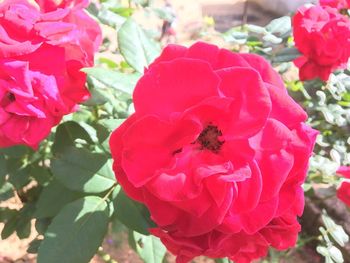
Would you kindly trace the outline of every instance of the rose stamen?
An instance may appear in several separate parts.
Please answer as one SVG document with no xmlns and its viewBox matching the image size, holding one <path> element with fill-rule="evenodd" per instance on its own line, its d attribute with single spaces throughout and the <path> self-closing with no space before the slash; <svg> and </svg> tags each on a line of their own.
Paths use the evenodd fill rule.
<svg viewBox="0 0 350 263">
<path fill-rule="evenodd" d="M 222 132 L 217 128 L 219 127 L 209 124 L 201 133 L 197 139 L 197 141 L 202 147 L 202 149 L 207 149 L 215 153 L 218 153 L 225 141 L 220 141 L 218 137 L 222 136 Z"/>
</svg>

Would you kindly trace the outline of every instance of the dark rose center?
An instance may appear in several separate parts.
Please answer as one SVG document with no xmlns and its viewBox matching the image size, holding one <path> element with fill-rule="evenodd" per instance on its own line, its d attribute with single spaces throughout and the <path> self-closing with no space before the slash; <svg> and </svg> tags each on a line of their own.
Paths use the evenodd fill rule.
<svg viewBox="0 0 350 263">
<path fill-rule="evenodd" d="M 4 107 L 8 106 L 8 105 L 16 100 L 15 95 L 13 93 L 9 92 L 7 92 L 0 102 L 0 106 Z"/>
<path fill-rule="evenodd" d="M 219 140 L 219 137 L 222 136 L 222 132 L 217 128 L 219 127 L 209 124 L 201 133 L 198 138 L 197 141 L 202 147 L 202 149 L 207 149 L 211 151 L 216 153 L 220 150 L 222 145 L 224 144 L 224 141 Z"/>
<path fill-rule="evenodd" d="M 340 12 L 341 14 L 347 16 L 348 15 L 348 11 L 345 7 L 345 9 L 341 9 Z"/>
<path fill-rule="evenodd" d="M 210 124 L 209 125 L 205 127 L 198 137 L 197 140 L 191 144 L 195 144 L 199 143 L 201 147 L 199 148 L 202 150 L 206 149 L 211 151 L 215 153 L 217 153 L 221 150 L 221 146 L 226 142 L 224 141 L 219 140 L 219 137 L 223 135 L 222 134 L 221 130 L 219 130 L 217 126 Z M 183 148 L 180 148 L 172 152 L 172 156 L 178 154 L 182 152 Z"/>
</svg>

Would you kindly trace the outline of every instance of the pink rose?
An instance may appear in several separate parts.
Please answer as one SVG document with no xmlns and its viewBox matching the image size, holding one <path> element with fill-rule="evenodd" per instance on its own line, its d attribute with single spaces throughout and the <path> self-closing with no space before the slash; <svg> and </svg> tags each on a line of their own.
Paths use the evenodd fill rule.
<svg viewBox="0 0 350 263">
<path fill-rule="evenodd" d="M 335 8 L 339 9 L 337 10 L 348 9 L 350 6 L 350 0 L 321 0 L 319 1 L 321 6 L 327 6 Z"/>
<path fill-rule="evenodd" d="M 71 8 L 59 8 L 49 12 L 44 12 L 25 0 L 5 0 L 0 6 L 0 66 L 1 70 L 0 77 L 0 148 L 20 144 L 25 144 L 34 148 L 49 134 L 52 127 L 58 124 L 63 116 L 75 110 L 78 104 L 89 97 L 89 92 L 85 86 L 86 78 L 85 74 L 79 71 L 82 67 L 93 66 L 93 57 L 99 46 L 101 39 L 101 33 L 98 24 L 81 9 L 77 7 Z"/>
<path fill-rule="evenodd" d="M 350 207 L 350 182 L 342 182 L 340 186 L 337 190 L 337 198 L 343 202 L 348 206 Z"/>
<path fill-rule="evenodd" d="M 299 75 L 301 80 L 310 80 L 318 77 L 326 82 L 331 74 L 334 70 L 345 68 L 350 56 L 350 20 L 346 17 L 338 13 L 336 9 L 328 7 L 314 6 L 309 8 L 301 7 L 293 18 L 293 31 L 296 46 L 303 55 L 294 61 L 295 65 L 299 68 Z"/>
<path fill-rule="evenodd" d="M 110 143 L 114 164 L 114 170 L 118 181 L 130 197 L 146 205 L 150 212 L 152 220 L 159 226 L 149 231 L 161 239 L 170 251 L 176 255 L 178 263 L 188 262 L 195 256 L 204 255 L 215 258 L 229 257 L 236 262 L 246 262 L 266 255 L 269 245 L 281 250 L 294 246 L 300 229 L 297 217 L 302 214 L 304 203 L 303 185 L 317 132 L 304 123 L 308 115 L 289 96 L 281 79 L 266 60 L 254 54 L 239 54 L 204 43 L 198 43 L 188 48 L 170 44 L 147 70 L 136 86 L 134 96 L 135 113 L 113 132 Z"/>
<path fill-rule="evenodd" d="M 43 11 L 46 12 L 54 11 L 55 10 L 59 8 L 67 8 L 67 7 L 75 9 L 79 9 L 87 7 L 89 3 L 89 0 L 35 0 Z"/>
<path fill-rule="evenodd" d="M 346 178 L 350 179 L 350 166 L 340 166 L 337 171 L 337 175 L 338 174 Z"/>
<path fill-rule="evenodd" d="M 350 182 L 346 181 L 344 182 L 342 182 L 340 186 L 337 190 L 337 195 L 338 199 L 345 203 L 346 205 L 350 207 Z M 348 179 L 350 179 L 350 166 L 342 166 L 337 170 L 337 174 L 338 174 Z"/>
</svg>

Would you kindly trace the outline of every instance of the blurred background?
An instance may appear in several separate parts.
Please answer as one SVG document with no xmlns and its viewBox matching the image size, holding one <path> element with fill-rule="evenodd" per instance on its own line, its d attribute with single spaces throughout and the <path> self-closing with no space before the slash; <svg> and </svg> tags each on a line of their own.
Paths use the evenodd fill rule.
<svg viewBox="0 0 350 263">
<path fill-rule="evenodd" d="M 272 19 L 292 13 L 299 7 L 304 4 L 316 2 L 317 0 L 231 0 L 148 0 L 150 5 L 157 8 L 162 8 L 167 5 L 170 13 L 171 11 L 174 16 L 173 28 L 176 33 L 177 41 L 181 42 L 193 39 L 193 35 L 201 31 L 202 28 L 213 23 L 214 29 L 220 32 L 224 32 L 234 27 L 245 23 L 263 26 L 269 23 Z M 152 28 L 160 27 L 159 21 L 150 19 L 150 17 L 144 17 L 138 16 L 139 22 L 143 22 L 143 26 Z"/>
</svg>

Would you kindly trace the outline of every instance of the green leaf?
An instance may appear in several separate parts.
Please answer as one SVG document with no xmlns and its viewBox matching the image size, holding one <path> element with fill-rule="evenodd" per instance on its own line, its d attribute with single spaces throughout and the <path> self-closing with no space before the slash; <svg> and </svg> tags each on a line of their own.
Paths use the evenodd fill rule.
<svg viewBox="0 0 350 263">
<path fill-rule="evenodd" d="M 283 16 L 285 17 L 278 18 L 273 20 L 265 27 L 268 32 L 272 34 L 277 35 L 283 38 L 289 35 L 290 34 L 292 29 L 291 20 L 290 16 Z"/>
<path fill-rule="evenodd" d="M 167 21 L 172 22 L 176 19 L 176 15 L 172 11 L 167 8 L 152 8 L 151 11 L 153 11 L 158 17 L 159 18 Z"/>
<path fill-rule="evenodd" d="M 134 239 L 136 243 L 136 251 L 140 256 L 146 263 L 162 263 L 166 252 L 166 248 L 165 247 L 160 240 L 160 239 L 154 236 L 147 236 L 134 232 L 133 235 L 134 235 Z"/>
<path fill-rule="evenodd" d="M 112 27 L 118 27 L 122 25 L 126 20 L 126 18 L 111 11 L 106 9 L 102 9 L 98 14 L 98 19 L 104 24 L 108 25 Z"/>
<path fill-rule="evenodd" d="M 317 246 L 316 251 L 320 254 L 325 257 L 329 256 L 329 253 L 327 247 L 321 246 Z"/>
<path fill-rule="evenodd" d="M 336 224 L 326 213 L 323 213 L 322 215 L 322 219 L 326 227 L 328 232 L 340 246 L 344 247 L 347 242 L 349 242 L 349 237 L 341 225 Z"/>
<path fill-rule="evenodd" d="M 53 160 L 51 166 L 54 176 L 66 187 L 71 190 L 87 193 L 100 193 L 105 191 L 112 187 L 116 182 L 112 168 L 112 160 L 102 154 L 92 153 L 85 150 L 72 147 L 68 147 L 59 158 Z"/>
<path fill-rule="evenodd" d="M 109 8 L 109 10 L 116 14 L 120 15 L 120 16 L 128 18 L 129 17 L 133 14 L 134 10 L 133 8 L 123 7 L 118 7 L 114 8 Z"/>
<path fill-rule="evenodd" d="M 96 131 L 96 135 L 99 142 L 99 144 L 98 148 L 102 149 L 102 152 L 109 155 L 110 151 L 109 140 L 111 133 L 106 127 L 98 123 L 94 125 L 94 127 Z"/>
<path fill-rule="evenodd" d="M 105 57 L 101 57 L 99 58 L 98 59 L 98 64 L 105 64 L 110 68 L 117 68 L 118 66 L 118 64 L 116 62 L 109 58 Z"/>
<path fill-rule="evenodd" d="M 144 8 L 148 7 L 150 4 L 151 0 L 130 0 L 136 4 L 138 4 L 142 6 Z"/>
<path fill-rule="evenodd" d="M 215 259 L 215 263 L 230 263 L 233 261 L 231 261 L 227 258 L 222 258 L 220 259 Z"/>
<path fill-rule="evenodd" d="M 156 225 L 151 221 L 147 208 L 141 204 L 132 200 L 121 190 L 117 196 L 114 200 L 115 215 L 117 219 L 129 228 L 142 234 L 148 235 L 149 233 L 148 228 L 152 228 Z"/>
<path fill-rule="evenodd" d="M 6 160 L 3 154 L 0 154 L 0 186 L 5 182 L 5 178 L 7 174 L 7 171 Z"/>
<path fill-rule="evenodd" d="M 30 176 L 36 180 L 40 185 L 44 185 L 48 183 L 52 177 L 52 176 L 50 173 L 48 168 L 39 166 L 34 166 L 36 167 L 31 168 L 30 172 Z"/>
<path fill-rule="evenodd" d="M 247 42 L 248 34 L 247 32 L 243 32 L 239 31 L 235 28 L 233 28 L 228 31 L 222 34 L 223 37 L 226 42 L 230 42 L 241 45 L 245 44 Z"/>
<path fill-rule="evenodd" d="M 86 11 L 90 14 L 95 17 L 97 17 L 99 9 L 99 6 L 98 8 L 96 3 L 90 3 L 90 4 L 86 9 Z M 100 1 L 103 2 L 103 1 L 104 0 Z"/>
<path fill-rule="evenodd" d="M 37 253 L 42 241 L 42 239 L 34 239 L 32 242 L 31 241 L 27 250 L 27 253 L 31 254 L 35 254 Z"/>
<path fill-rule="evenodd" d="M 32 188 L 27 189 L 22 193 L 20 193 L 21 198 L 24 203 L 28 203 L 35 202 L 37 201 L 42 190 L 42 186 L 33 184 L 32 186 L 28 186 Z"/>
<path fill-rule="evenodd" d="M 32 149 L 26 146 L 18 145 L 20 146 L 14 146 L 6 148 L 4 148 L 0 149 L 0 153 L 2 153 L 12 158 L 20 158 L 29 153 L 32 153 L 33 151 Z"/>
<path fill-rule="evenodd" d="M 337 263 L 343 263 L 344 261 L 342 254 L 342 253 L 337 247 L 333 246 L 329 246 L 328 249 L 330 257 Z"/>
<path fill-rule="evenodd" d="M 7 238 L 15 232 L 16 228 L 17 221 L 18 219 L 19 211 L 15 210 L 8 210 L 11 211 L 8 216 L 8 218 L 6 218 L 6 222 L 3 229 L 1 233 L 1 239 L 5 239 Z"/>
<path fill-rule="evenodd" d="M 148 66 L 160 53 L 160 49 L 157 43 L 148 38 L 142 28 L 140 28 L 138 24 L 131 19 L 128 19 L 122 26 L 118 32 L 118 45 L 121 53 L 129 65 L 133 67 L 137 71 L 143 75 L 144 68 Z"/>
<path fill-rule="evenodd" d="M 121 125 L 125 120 L 126 119 L 102 119 L 104 120 L 100 120 L 100 124 L 104 126 L 106 128 L 111 132 L 113 131 Z"/>
<path fill-rule="evenodd" d="M 101 198 L 94 196 L 87 196 L 65 206 L 62 210 L 53 220 L 46 233 L 38 252 L 37 263 L 84 263 L 89 262 L 94 255 L 101 244 L 108 228 L 109 214 L 106 202 Z"/>
<path fill-rule="evenodd" d="M 282 43 L 283 39 L 275 36 L 276 35 L 270 34 L 266 34 L 263 38 L 263 40 L 269 42 L 273 44 L 278 44 Z"/>
<path fill-rule="evenodd" d="M 12 184 L 11 184 L 7 182 L 1 186 L 0 191 L 0 201 L 4 201 L 9 199 L 13 197 L 14 196 L 14 192 Z"/>
<path fill-rule="evenodd" d="M 132 94 L 134 88 L 137 82 L 140 77 L 140 74 L 136 73 L 124 73 L 117 71 L 109 69 L 108 69 L 96 67 L 92 68 L 86 68 L 82 69 L 83 72 L 96 79 L 105 85 L 114 89 L 124 92 L 128 94 Z"/>
<path fill-rule="evenodd" d="M 9 221 L 9 219 L 13 218 L 18 211 L 13 209 L 11 209 L 7 207 L 0 207 L 0 222 L 5 222 Z"/>
<path fill-rule="evenodd" d="M 44 188 L 36 204 L 36 210 L 34 216 L 37 218 L 48 218 L 56 216 L 61 209 L 67 204 L 83 196 L 82 194 L 77 192 L 72 191 L 63 186 L 61 183 L 56 180 L 53 180 Z"/>
<path fill-rule="evenodd" d="M 350 92 L 345 92 L 343 95 L 343 100 L 347 102 L 350 102 Z"/>
<path fill-rule="evenodd" d="M 114 205 L 113 201 L 110 201 L 115 199 L 119 193 L 121 189 L 121 186 L 120 185 L 116 185 L 111 193 L 109 197 L 110 197 L 108 201 L 109 211 L 111 219 L 114 215 L 115 208 Z M 117 221 L 116 219 L 115 221 Z"/>
<path fill-rule="evenodd" d="M 89 100 L 85 101 L 83 104 L 87 106 L 91 106 L 102 105 L 108 102 L 109 101 L 108 94 L 105 94 L 103 89 L 93 87 L 89 89 L 90 93 L 91 96 Z"/>
<path fill-rule="evenodd" d="M 295 48 L 285 48 L 275 55 L 275 56 L 272 60 L 273 63 L 280 63 L 293 61 L 295 59 L 300 56 L 300 55 L 299 51 Z"/>
<path fill-rule="evenodd" d="M 350 107 L 350 102 L 346 101 L 338 101 L 337 103 L 341 106 L 346 107 Z"/>
<path fill-rule="evenodd" d="M 267 32 L 265 28 L 260 26 L 249 24 L 247 25 L 246 26 L 247 30 L 254 33 L 261 34 L 267 34 Z"/>
<path fill-rule="evenodd" d="M 16 231 L 19 238 L 21 239 L 29 237 L 31 229 L 31 225 L 30 221 L 31 221 L 34 210 L 34 206 L 32 203 L 28 203 L 24 205 L 24 206 L 20 211 L 16 212 L 14 212 L 10 218 L 9 217 L 3 229 L 1 234 L 1 238 L 4 239 L 8 238 L 14 231 Z"/>
<path fill-rule="evenodd" d="M 27 238 L 30 236 L 31 230 L 31 220 L 33 217 L 33 215 L 35 207 L 33 203 L 27 203 L 20 211 L 16 226 L 16 230 L 17 236 L 21 239 Z"/>
<path fill-rule="evenodd" d="M 47 229 L 51 222 L 51 219 L 47 218 L 42 218 L 44 219 L 39 219 L 35 220 L 35 228 L 38 233 L 38 234 L 43 235 L 44 235 Z"/>
<path fill-rule="evenodd" d="M 78 139 L 82 139 L 89 143 L 92 143 L 92 140 L 88 132 L 80 125 L 76 122 L 72 121 L 68 121 L 59 125 L 56 131 L 54 145 L 53 143 L 52 149 L 53 153 L 57 154 L 61 154 L 67 147 L 74 146 L 75 144 L 75 140 Z"/>
<path fill-rule="evenodd" d="M 9 176 L 8 180 L 16 189 L 20 189 L 22 188 L 30 182 L 29 174 L 30 172 L 30 168 L 29 166 L 25 167 L 23 167 L 23 160 L 21 159 L 9 159 L 7 162 L 7 167 Z"/>
</svg>

